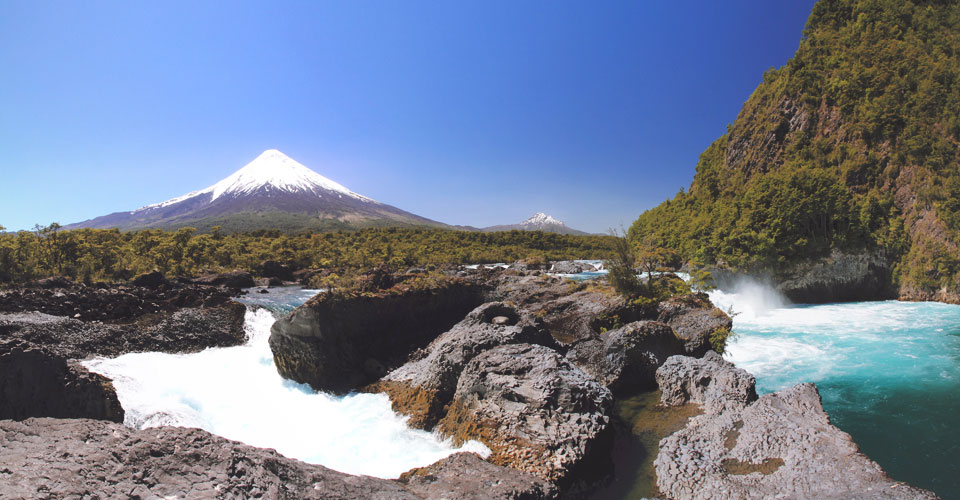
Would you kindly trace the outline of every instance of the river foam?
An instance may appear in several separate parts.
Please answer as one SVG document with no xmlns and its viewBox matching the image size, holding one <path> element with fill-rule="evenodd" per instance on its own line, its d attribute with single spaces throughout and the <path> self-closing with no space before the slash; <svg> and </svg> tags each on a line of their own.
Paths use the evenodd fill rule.
<svg viewBox="0 0 960 500">
<path fill-rule="evenodd" d="M 111 378 L 126 414 L 125 424 L 135 428 L 169 425 L 201 428 L 224 437 L 260 447 L 274 448 L 283 455 L 348 473 L 393 478 L 412 468 L 427 465 L 458 451 L 474 451 L 486 456 L 489 452 L 481 443 L 471 442 L 458 449 L 429 432 L 408 428 L 405 419 L 392 411 L 388 397 L 383 394 L 354 394 L 339 396 L 313 392 L 308 386 L 282 379 L 276 371 L 268 344 L 269 330 L 275 319 L 274 313 L 264 307 L 246 311 L 245 327 L 250 340 L 246 345 L 226 348 L 211 348 L 195 354 L 133 353 L 110 359 L 100 358 L 83 363 L 91 370 Z M 289 310 L 293 305 L 279 302 L 271 305 L 277 311 Z"/>
</svg>

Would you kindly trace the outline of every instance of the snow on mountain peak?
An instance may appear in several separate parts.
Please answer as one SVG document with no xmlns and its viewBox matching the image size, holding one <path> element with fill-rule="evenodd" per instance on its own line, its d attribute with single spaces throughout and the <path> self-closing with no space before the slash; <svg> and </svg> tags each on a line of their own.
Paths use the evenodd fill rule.
<svg viewBox="0 0 960 500">
<path fill-rule="evenodd" d="M 241 195 L 250 193 L 266 186 L 289 192 L 325 190 L 333 191 L 360 199 L 366 198 L 351 191 L 345 187 L 317 173 L 274 148 L 264 152 L 255 159 L 231 175 L 202 192 L 212 192 L 212 201 L 225 194 Z"/>
<path fill-rule="evenodd" d="M 351 191 L 345 187 L 315 172 L 276 149 L 270 149 L 265 151 L 252 161 L 226 178 L 207 188 L 156 204 L 143 207 L 133 212 L 164 207 L 205 194 L 211 194 L 210 202 L 226 195 L 238 196 L 252 193 L 265 187 L 288 192 L 312 192 L 322 197 L 322 191 L 332 191 L 341 196 L 348 196 L 360 200 L 377 203 L 373 200 Z"/>
<path fill-rule="evenodd" d="M 546 225 L 565 225 L 563 222 L 547 214 L 542 212 L 538 212 L 524 221 L 519 224 L 522 225 L 533 225 L 537 226 Z"/>
</svg>

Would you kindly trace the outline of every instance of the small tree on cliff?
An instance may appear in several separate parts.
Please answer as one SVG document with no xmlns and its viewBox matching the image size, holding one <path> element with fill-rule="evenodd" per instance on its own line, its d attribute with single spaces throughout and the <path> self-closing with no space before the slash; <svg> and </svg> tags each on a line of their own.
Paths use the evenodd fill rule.
<svg viewBox="0 0 960 500">
<path fill-rule="evenodd" d="M 634 299 L 640 296 L 643 290 L 642 284 L 638 277 L 635 269 L 636 257 L 632 247 L 626 236 L 615 231 L 611 231 L 612 236 L 609 262 L 607 266 L 608 272 L 608 278 L 611 284 L 617 292 L 626 297 Z"/>
</svg>

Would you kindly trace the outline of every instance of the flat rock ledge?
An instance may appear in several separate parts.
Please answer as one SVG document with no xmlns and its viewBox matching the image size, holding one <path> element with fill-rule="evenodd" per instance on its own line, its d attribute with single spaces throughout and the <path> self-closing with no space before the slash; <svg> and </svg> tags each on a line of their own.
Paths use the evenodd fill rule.
<svg viewBox="0 0 960 500">
<path fill-rule="evenodd" d="M 689 398 L 715 410 L 692 419 L 686 428 L 662 440 L 655 464 L 658 487 L 665 496 L 675 500 L 768 499 L 814 499 L 837 500 L 844 499 L 895 500 L 937 499 L 933 493 L 892 480 L 877 464 L 861 453 L 850 436 L 832 425 L 822 406 L 819 393 L 813 384 L 803 384 L 771 394 L 738 408 L 741 398 L 729 399 L 731 388 L 711 390 L 715 377 L 702 383 L 707 387 Z M 711 401 L 714 396 L 727 399 L 719 405 Z M 660 370 L 668 368 L 673 358 Z"/>
<path fill-rule="evenodd" d="M 506 500 L 556 498 L 558 492 L 552 485 L 525 474 L 484 462 L 478 455 L 465 453 L 457 454 L 423 469 L 415 469 L 396 481 L 346 474 L 284 457 L 273 450 L 257 448 L 222 438 L 199 429 L 168 427 L 134 430 L 119 424 L 99 420 L 32 418 L 22 421 L 0 420 L 0 497 L 50 499 L 118 498 L 243 499 L 254 498 L 285 499 L 445 499 Z"/>
</svg>

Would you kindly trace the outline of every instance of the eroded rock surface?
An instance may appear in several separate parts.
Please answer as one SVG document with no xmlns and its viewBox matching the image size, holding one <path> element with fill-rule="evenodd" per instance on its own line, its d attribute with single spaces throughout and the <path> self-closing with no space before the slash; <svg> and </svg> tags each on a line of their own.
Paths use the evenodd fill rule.
<svg viewBox="0 0 960 500">
<path fill-rule="evenodd" d="M 551 346 L 554 342 L 537 318 L 500 301 L 481 305 L 469 313 L 466 318 L 438 337 L 425 348 L 414 355 L 414 359 L 389 373 L 381 380 L 366 389 L 371 392 L 385 392 L 390 396 L 395 410 L 411 416 L 409 424 L 416 427 L 428 429 L 433 427 L 442 416 L 442 410 L 452 399 L 461 373 L 467 364 L 479 354 L 494 347 L 507 344 L 528 343 Z"/>
<path fill-rule="evenodd" d="M 566 358 L 586 373 L 609 388 L 615 395 L 624 394 L 643 389 L 651 389 L 656 387 L 655 375 L 658 368 L 671 356 L 684 353 L 683 343 L 676 336 L 670 327 L 662 323 L 651 321 L 639 321 L 604 333 L 597 338 L 576 344 L 566 353 Z"/>
<path fill-rule="evenodd" d="M 716 347 L 711 344 L 711 336 L 722 330 L 729 332 L 732 327 L 732 318 L 711 303 L 708 296 L 700 291 L 674 297 L 660 303 L 658 307 L 658 320 L 670 326 L 679 338 L 684 341 L 685 350 L 688 355 L 699 357 Z"/>
<path fill-rule="evenodd" d="M 686 428 L 661 441 L 660 450 L 655 462 L 658 488 L 667 496 L 677 500 L 715 500 L 757 498 L 914 500 L 937 498 L 933 493 L 891 480 L 877 464 L 862 454 L 850 436 L 832 425 L 822 407 L 819 394 L 814 384 L 803 384 L 775 393 L 765 395 L 745 407 L 695 417 Z"/>
<path fill-rule="evenodd" d="M 171 427 L 159 427 L 137 431 L 119 424 L 94 420 L 37 418 L 20 421 L 0 420 L 0 494 L 5 498 L 193 498 L 345 499 L 491 499 L 552 498 L 556 491 L 545 482 L 512 470 L 485 463 L 474 455 L 456 455 L 429 467 L 408 473 L 402 482 L 346 474 L 284 457 L 272 450 L 257 448 L 222 438 L 199 429 Z"/>
<path fill-rule="evenodd" d="M 481 354 L 468 363 L 459 380 L 451 408 L 438 427 L 441 432 L 454 437 L 457 442 L 478 438 L 493 451 L 488 460 L 495 464 L 508 466 L 567 487 L 575 481 L 586 481 L 609 472 L 610 447 L 612 440 L 610 421 L 613 399 L 609 390 L 577 368 L 553 350 L 542 346 L 527 344 L 514 344 L 496 347 Z"/>
<path fill-rule="evenodd" d="M 474 453 L 458 453 L 427 467 L 414 469 L 402 475 L 399 480 L 407 489 L 424 498 L 449 499 L 488 499 L 521 500 L 552 499 L 559 496 L 557 488 L 548 482 L 509 468 L 497 466 L 485 461 Z"/>
<path fill-rule="evenodd" d="M 116 422 L 123 422 L 124 413 L 110 379 L 90 372 L 77 363 L 73 363 L 41 346 L 34 345 L 19 339 L 2 339 L 0 343 L 0 419 L 22 419 L 34 417 L 87 418 L 110 420 Z"/>
<path fill-rule="evenodd" d="M 757 399 L 754 376 L 730 363 L 711 350 L 702 359 L 688 356 L 671 356 L 656 372 L 656 382 L 661 391 L 661 403 L 665 406 L 677 406 L 689 403 L 696 403 L 702 405 L 708 413 L 717 413 L 731 409 L 740 409 Z"/>
</svg>

